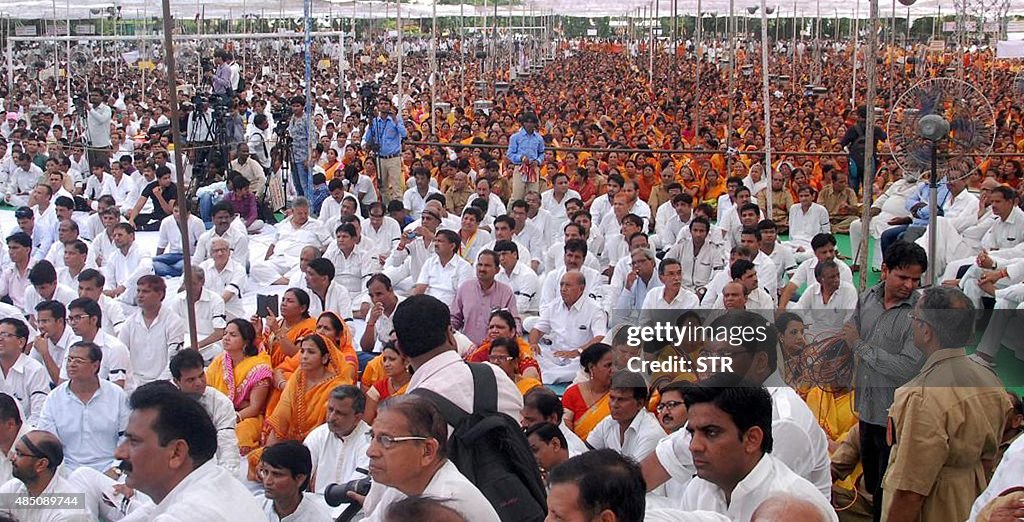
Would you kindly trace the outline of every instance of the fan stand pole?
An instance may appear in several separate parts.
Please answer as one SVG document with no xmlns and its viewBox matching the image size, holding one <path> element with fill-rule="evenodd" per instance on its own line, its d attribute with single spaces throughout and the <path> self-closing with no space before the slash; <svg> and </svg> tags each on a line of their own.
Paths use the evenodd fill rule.
<svg viewBox="0 0 1024 522">
<path fill-rule="evenodd" d="M 929 199 L 928 247 L 927 254 L 929 261 L 925 279 L 927 287 L 936 285 L 935 276 L 935 265 L 936 237 L 937 213 L 938 213 L 937 204 L 938 177 L 937 172 L 937 144 L 933 141 L 930 146 L 931 162 L 931 169 L 929 183 L 930 190 Z"/>
</svg>

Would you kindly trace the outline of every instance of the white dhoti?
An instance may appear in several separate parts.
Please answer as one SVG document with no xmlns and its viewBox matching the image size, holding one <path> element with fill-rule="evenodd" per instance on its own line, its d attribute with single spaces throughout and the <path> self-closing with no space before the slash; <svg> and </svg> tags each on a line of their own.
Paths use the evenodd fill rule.
<svg viewBox="0 0 1024 522">
<path fill-rule="evenodd" d="M 569 383 L 574 381 L 581 369 L 579 358 L 565 359 L 555 356 L 553 353 L 559 349 L 548 343 L 547 345 L 543 339 L 540 344 L 541 353 L 535 355 L 541 371 L 543 384 Z"/>
<path fill-rule="evenodd" d="M 290 256 L 275 254 L 270 259 L 252 264 L 250 274 L 254 282 L 259 286 L 269 286 L 274 284 L 274 282 L 294 268 L 299 264 L 299 259 Z"/>
<path fill-rule="evenodd" d="M 1024 321 L 1020 316 L 1018 310 L 1024 310 L 1024 284 L 1018 283 L 996 291 L 996 303 L 988 325 L 978 345 L 977 351 L 988 356 L 994 360 L 1001 347 L 1005 346 L 1013 350 L 1018 359 L 1024 360 Z"/>
<path fill-rule="evenodd" d="M 929 263 L 934 267 L 935 273 L 944 273 L 943 280 L 956 278 L 956 271 L 965 264 L 954 260 L 970 259 L 971 263 L 980 251 L 980 245 L 964 237 L 954 226 L 950 219 L 943 217 L 938 217 L 936 221 L 936 244 L 934 253 L 929 253 Z M 926 229 L 924 234 L 915 242 L 927 251 L 929 247 L 929 233 Z"/>
<path fill-rule="evenodd" d="M 799 239 L 792 239 L 783 243 L 791 248 L 793 252 L 795 260 L 798 264 L 814 256 L 813 250 L 809 240 Z M 802 248 L 802 251 L 797 251 Z"/>
</svg>

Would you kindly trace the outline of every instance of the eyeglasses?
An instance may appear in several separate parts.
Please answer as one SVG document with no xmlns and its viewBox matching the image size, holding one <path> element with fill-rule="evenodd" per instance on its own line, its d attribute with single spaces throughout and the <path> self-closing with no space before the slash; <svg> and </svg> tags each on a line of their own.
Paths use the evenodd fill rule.
<svg viewBox="0 0 1024 522">
<path fill-rule="evenodd" d="M 90 316 L 86 314 L 79 314 L 77 315 L 69 315 L 68 318 L 68 322 L 72 323 L 76 323 L 85 318 Z"/>
<path fill-rule="evenodd" d="M 11 450 L 10 454 L 13 455 L 15 459 L 19 459 L 23 457 L 26 457 L 35 459 L 39 459 L 46 458 L 45 456 L 39 455 L 32 453 L 24 453 L 19 450 L 15 448 Z"/>
<path fill-rule="evenodd" d="M 392 449 L 397 443 L 411 441 L 425 441 L 429 439 L 429 437 L 417 436 L 403 436 L 395 437 L 387 435 L 377 434 L 370 431 L 368 435 L 372 441 L 376 442 L 386 450 Z"/>
<path fill-rule="evenodd" d="M 916 312 L 910 312 L 909 314 L 908 312 L 908 317 L 913 321 L 918 322 L 926 326 L 930 326 L 930 324 L 919 316 Z"/>
<path fill-rule="evenodd" d="M 668 401 L 666 402 L 662 402 L 657 405 L 656 410 L 660 412 L 669 409 L 673 409 L 685 403 L 681 401 Z"/>
<path fill-rule="evenodd" d="M 22 337 L 15 333 L 5 332 L 0 332 L 0 340 L 5 340 L 9 338 L 20 338 Z"/>
<path fill-rule="evenodd" d="M 515 358 L 511 356 L 489 355 L 488 358 L 489 362 L 495 363 L 499 363 L 514 360 Z"/>
<path fill-rule="evenodd" d="M 87 364 L 95 362 L 88 358 L 78 357 L 67 357 L 67 364 Z"/>
</svg>

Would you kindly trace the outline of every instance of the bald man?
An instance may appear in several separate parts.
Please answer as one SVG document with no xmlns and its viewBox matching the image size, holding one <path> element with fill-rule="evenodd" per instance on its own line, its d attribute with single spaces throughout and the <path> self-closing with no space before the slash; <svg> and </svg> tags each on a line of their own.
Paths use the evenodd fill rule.
<svg viewBox="0 0 1024 522">
<path fill-rule="evenodd" d="M 43 495 L 67 496 L 84 493 L 81 487 L 61 476 L 57 471 L 64 459 L 64 453 L 61 441 L 52 433 L 37 430 L 28 432 L 17 440 L 12 447 L 11 456 L 13 478 L 0 486 L 0 505 L 0 509 L 7 510 L 19 520 L 45 520 L 49 522 L 76 522 L 94 519 L 82 504 L 78 504 L 78 509 L 47 510 L 44 516 L 40 517 L 40 512 L 34 509 L 21 509 L 13 504 L 14 497 L 36 497 Z"/>
<path fill-rule="evenodd" d="M 827 522 L 831 519 L 823 513 L 821 508 L 805 499 L 790 495 L 779 495 L 764 501 L 756 508 L 751 518 L 751 522 Z"/>
<path fill-rule="evenodd" d="M 530 332 L 529 341 L 531 347 L 538 358 L 545 384 L 564 382 L 570 382 L 576 377 L 580 367 L 578 358 L 582 351 L 593 344 L 601 342 L 607 333 L 607 318 L 603 310 L 591 299 L 583 295 L 587 282 L 583 272 L 571 271 L 562 275 L 559 286 L 560 298 L 542 306 L 540 317 Z"/>
</svg>

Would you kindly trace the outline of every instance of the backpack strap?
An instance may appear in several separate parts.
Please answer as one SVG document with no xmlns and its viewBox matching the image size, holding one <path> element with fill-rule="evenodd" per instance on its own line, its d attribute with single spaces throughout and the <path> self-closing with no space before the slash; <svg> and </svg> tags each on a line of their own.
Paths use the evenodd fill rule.
<svg viewBox="0 0 1024 522">
<path fill-rule="evenodd" d="M 470 414 L 446 398 L 432 390 L 421 388 L 417 388 L 408 393 L 420 396 L 432 402 L 438 409 L 448 424 L 454 427 L 456 427 Z"/>
<path fill-rule="evenodd" d="M 467 363 L 472 373 L 474 385 L 474 402 L 473 411 L 478 414 L 491 413 L 498 413 L 497 401 L 498 402 L 497 384 L 494 372 L 485 363 Z"/>
</svg>

